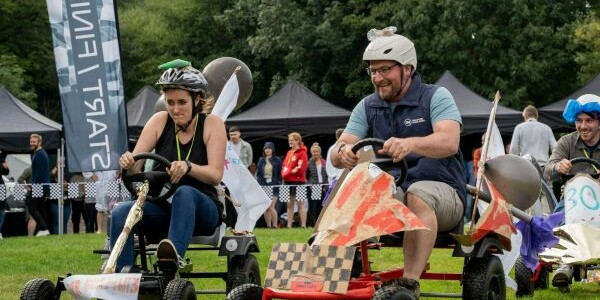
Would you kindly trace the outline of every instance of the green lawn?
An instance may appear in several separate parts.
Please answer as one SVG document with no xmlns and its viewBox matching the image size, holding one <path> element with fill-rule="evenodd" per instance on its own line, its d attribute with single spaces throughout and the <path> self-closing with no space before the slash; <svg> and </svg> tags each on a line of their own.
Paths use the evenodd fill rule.
<svg viewBox="0 0 600 300">
<path fill-rule="evenodd" d="M 71 234 L 62 236 L 50 236 L 37 238 L 17 237 L 6 238 L 0 241 L 0 299 L 18 299 L 21 291 L 26 282 L 31 279 L 40 277 L 47 278 L 55 282 L 57 277 L 68 273 L 79 274 L 94 274 L 98 272 L 101 261 L 100 257 L 92 253 L 92 250 L 102 248 L 104 237 L 96 234 Z M 279 229 L 275 230 L 257 229 L 255 233 L 258 240 L 261 252 L 257 254 L 263 278 L 265 273 L 270 252 L 273 244 L 283 242 L 305 242 L 311 233 L 310 229 Z M 537 290 L 534 297 L 528 299 L 550 299 L 554 300 L 567 299 L 600 299 L 600 285 L 578 283 L 573 286 L 571 294 L 561 294 L 554 287 L 547 290 Z M 189 256 L 194 264 L 194 270 L 219 271 L 225 270 L 225 260 L 214 252 L 198 251 L 189 251 Z M 370 251 L 370 259 L 373 263 L 373 268 L 381 270 L 402 265 L 402 252 L 400 248 L 383 248 L 385 249 Z M 432 272 L 461 272 L 463 260 L 459 258 L 452 258 L 449 250 L 435 249 L 430 262 Z M 422 291 L 431 291 L 447 293 L 458 293 L 462 290 L 457 281 L 422 281 Z M 193 280 L 197 289 L 224 289 L 224 282 L 220 280 L 204 280 Z M 222 294 L 213 296 L 202 296 L 198 299 L 223 299 Z M 514 291 L 508 289 L 508 299 L 515 299 Z M 62 299 L 74 299 L 63 295 Z"/>
</svg>

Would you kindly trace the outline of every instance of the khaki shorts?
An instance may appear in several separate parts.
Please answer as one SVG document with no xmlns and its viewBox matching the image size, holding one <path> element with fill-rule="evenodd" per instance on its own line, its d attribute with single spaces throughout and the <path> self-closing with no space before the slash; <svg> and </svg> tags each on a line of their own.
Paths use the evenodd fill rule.
<svg viewBox="0 0 600 300">
<path fill-rule="evenodd" d="M 432 208 L 436 216 L 438 227 L 438 232 L 446 232 L 452 230 L 460 222 L 464 215 L 464 206 L 455 189 L 446 183 L 434 181 L 419 181 L 410 185 L 407 192 L 412 194 L 420 198 Z M 402 195 L 398 197 L 406 204 L 406 197 Z M 399 188 L 399 192 L 402 193 L 402 192 Z"/>
</svg>

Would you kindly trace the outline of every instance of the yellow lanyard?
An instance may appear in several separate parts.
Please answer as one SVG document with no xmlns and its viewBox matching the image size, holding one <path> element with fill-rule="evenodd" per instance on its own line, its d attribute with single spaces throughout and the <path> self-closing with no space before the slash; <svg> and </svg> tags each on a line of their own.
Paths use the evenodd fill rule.
<svg viewBox="0 0 600 300">
<path fill-rule="evenodd" d="M 583 149 L 584 155 L 587 157 L 585 158 L 590 158 L 590 157 L 586 149 Z M 591 166 L 595 169 L 596 172 L 599 172 L 598 168 L 594 165 Z"/>
<path fill-rule="evenodd" d="M 194 145 L 196 130 L 198 123 L 197 114 L 196 116 L 196 123 L 194 129 L 193 136 L 190 147 L 185 158 L 185 160 L 188 160 L 191 153 L 191 151 Z M 177 153 L 178 157 L 178 161 L 182 161 L 181 160 L 180 146 L 176 128 L 173 129 L 175 129 L 176 141 Z"/>
</svg>

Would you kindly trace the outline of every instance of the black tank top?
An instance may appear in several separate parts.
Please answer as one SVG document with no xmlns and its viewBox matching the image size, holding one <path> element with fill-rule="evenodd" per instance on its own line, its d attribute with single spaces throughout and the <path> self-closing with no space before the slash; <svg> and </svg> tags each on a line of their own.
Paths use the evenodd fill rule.
<svg viewBox="0 0 600 300">
<path fill-rule="evenodd" d="M 206 118 L 206 114 L 198 114 L 198 123 L 196 127 L 195 138 L 191 139 L 187 144 L 179 143 L 179 147 L 181 152 L 181 159 L 184 160 L 192 144 L 192 140 L 194 140 L 194 144 L 189 157 L 189 161 L 199 165 L 207 165 L 208 163 L 206 146 L 203 139 L 204 125 Z M 164 128 L 161 135 L 158 140 L 155 149 L 156 153 L 164 157 L 170 162 L 178 160 L 177 149 L 175 134 L 175 124 L 172 118 L 168 117 Z M 210 197 L 216 203 L 221 215 L 223 211 L 223 205 L 218 201 L 216 189 L 211 185 L 200 181 L 186 174 L 179 181 L 178 186 L 187 185 L 196 188 Z M 158 171 L 164 171 L 167 166 L 155 160 L 153 170 Z"/>
</svg>

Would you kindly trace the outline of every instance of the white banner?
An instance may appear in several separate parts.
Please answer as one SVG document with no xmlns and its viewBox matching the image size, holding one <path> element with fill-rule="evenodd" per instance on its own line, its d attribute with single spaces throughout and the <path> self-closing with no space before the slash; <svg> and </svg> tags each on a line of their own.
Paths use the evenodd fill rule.
<svg viewBox="0 0 600 300">
<path fill-rule="evenodd" d="M 75 275 L 65 278 L 63 282 L 68 292 L 78 300 L 99 299 L 137 300 L 138 296 L 141 277 L 142 273 L 115 273 L 113 274 L 83 275 Z"/>
</svg>

